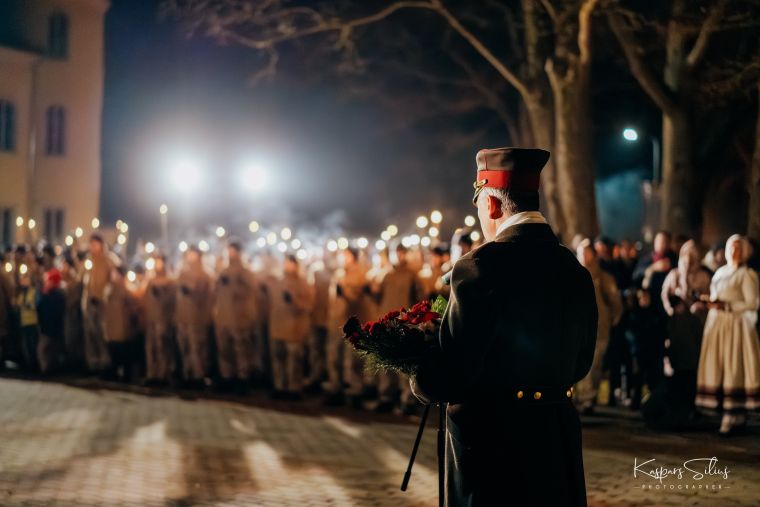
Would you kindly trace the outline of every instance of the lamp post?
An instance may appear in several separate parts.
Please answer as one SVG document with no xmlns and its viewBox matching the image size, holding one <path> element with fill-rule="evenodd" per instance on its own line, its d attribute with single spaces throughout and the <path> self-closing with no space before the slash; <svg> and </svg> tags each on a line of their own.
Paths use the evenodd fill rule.
<svg viewBox="0 0 760 507">
<path fill-rule="evenodd" d="M 162 241 L 164 252 L 169 252 L 169 245 L 168 222 L 168 206 L 165 204 L 161 204 L 159 208 L 160 217 L 161 223 Z"/>
<path fill-rule="evenodd" d="M 645 241 L 649 242 L 652 238 L 655 230 L 659 228 L 660 206 L 660 202 L 658 189 L 661 182 L 660 155 L 661 146 L 659 141 L 654 135 L 647 135 L 652 147 L 652 178 L 651 182 L 642 182 L 642 195 L 644 203 L 645 216 L 642 228 L 642 234 Z M 632 127 L 626 127 L 622 132 L 622 136 L 625 141 L 632 143 L 638 141 L 640 137 L 638 131 Z"/>
</svg>

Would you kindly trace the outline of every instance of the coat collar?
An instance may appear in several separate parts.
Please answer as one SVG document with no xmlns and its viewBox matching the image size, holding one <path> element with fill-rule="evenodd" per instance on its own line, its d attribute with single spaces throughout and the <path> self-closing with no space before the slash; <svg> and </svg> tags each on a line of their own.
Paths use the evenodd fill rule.
<svg viewBox="0 0 760 507">
<path fill-rule="evenodd" d="M 559 242 L 557 238 L 549 225 L 545 223 L 524 223 L 511 226 L 505 229 L 496 236 L 493 241 L 501 243 L 509 243 L 519 241 L 540 241 L 557 243 Z"/>
</svg>

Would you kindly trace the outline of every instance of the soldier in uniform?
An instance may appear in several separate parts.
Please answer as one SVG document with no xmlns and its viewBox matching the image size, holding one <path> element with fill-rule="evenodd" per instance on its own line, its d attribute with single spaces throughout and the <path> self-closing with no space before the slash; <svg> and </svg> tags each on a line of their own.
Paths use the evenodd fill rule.
<svg viewBox="0 0 760 507">
<path fill-rule="evenodd" d="M 88 369 L 92 372 L 101 373 L 109 366 L 110 359 L 103 335 L 103 293 L 109 281 L 111 269 L 113 264 L 107 253 L 103 239 L 99 234 L 95 233 L 90 236 L 89 247 L 89 257 L 85 261 L 86 270 L 83 281 L 84 287 L 82 295 L 82 309 L 84 321 L 84 346 L 85 358 Z"/>
<path fill-rule="evenodd" d="M 451 299 L 442 320 L 439 347 L 423 360 L 413 381 L 414 392 L 424 400 L 448 402 L 446 445 L 446 505 L 481 505 L 582 506 L 586 501 L 579 416 L 572 402 L 572 385 L 586 375 L 592 362 L 596 337 L 597 311 L 592 279 L 570 250 L 561 245 L 539 210 L 538 188 L 540 171 L 548 160 L 549 152 L 536 149 L 503 148 L 480 151 L 476 158 L 478 168 L 474 198 L 486 243 L 458 259 L 451 275 Z"/>
<path fill-rule="evenodd" d="M 75 252 L 67 252 L 64 258 L 62 272 L 66 301 L 64 320 L 64 344 L 68 366 L 77 372 L 84 367 L 83 321 L 82 312 L 83 276 Z"/>
<path fill-rule="evenodd" d="M 273 396 L 288 399 L 300 399 L 303 384 L 304 354 L 311 328 L 310 313 L 313 307 L 314 297 L 312 288 L 300 273 L 298 261 L 294 255 L 288 255 L 285 260 L 282 278 L 272 286 L 271 297 L 270 340 L 272 358 Z"/>
<path fill-rule="evenodd" d="M 171 381 L 176 365 L 176 349 L 174 339 L 174 316 L 176 296 L 176 284 L 168 275 L 165 256 L 157 255 L 151 258 L 154 266 L 143 296 L 143 304 L 145 311 L 145 318 L 146 332 L 145 336 L 146 380 L 151 383 L 166 383 Z"/>
<path fill-rule="evenodd" d="M 372 318 L 372 315 L 368 314 L 366 305 L 362 304 L 368 283 L 366 270 L 359 258 L 359 251 L 352 248 L 343 250 L 342 258 L 343 264 L 342 268 L 336 271 L 330 290 L 330 302 L 327 359 L 328 380 L 326 384 L 327 397 L 324 403 L 328 405 L 341 405 L 345 403 L 346 387 L 349 393 L 361 392 L 364 377 L 362 362 L 352 351 L 343 338 L 342 328 L 349 316 L 356 316 L 363 322 Z M 350 400 L 358 404 L 358 397 Z"/>
<path fill-rule="evenodd" d="M 129 382 L 132 377 L 136 353 L 135 346 L 135 340 L 137 329 L 138 312 L 139 303 L 136 297 L 126 286 L 126 268 L 122 266 L 114 266 L 111 271 L 110 281 L 105 288 L 103 294 L 104 338 L 108 348 L 111 360 L 110 377 L 114 379 L 119 379 Z"/>
<path fill-rule="evenodd" d="M 314 298 L 314 304 L 311 315 L 312 328 L 308 350 L 308 359 L 309 371 L 306 383 L 306 390 L 312 392 L 319 392 L 321 388 L 321 383 L 327 376 L 326 361 L 326 348 L 328 328 L 329 297 L 331 273 L 324 261 L 318 261 L 311 265 L 309 278 L 313 288 Z"/>
<path fill-rule="evenodd" d="M 193 246 L 188 249 L 184 256 L 185 261 L 177 281 L 176 312 L 177 337 L 182 363 L 183 380 L 191 385 L 200 386 L 208 374 L 209 362 L 209 353 L 212 318 L 211 309 L 213 305 L 213 280 L 203 267 L 202 260 L 202 253 L 199 248 Z"/>
<path fill-rule="evenodd" d="M 396 262 L 380 281 L 379 294 L 380 299 L 379 310 L 381 316 L 392 310 L 410 307 L 419 300 L 420 287 L 417 272 L 407 261 L 407 248 L 400 244 L 395 248 Z M 408 380 L 400 378 L 398 374 L 388 372 L 378 374 L 379 403 L 374 410 L 378 412 L 388 412 L 393 409 L 400 394 L 402 406 L 407 409 L 413 403 Z"/>
<path fill-rule="evenodd" d="M 254 354 L 262 354 L 261 350 L 253 350 L 254 335 L 257 322 L 256 299 L 259 288 L 254 274 L 243 264 L 241 243 L 233 240 L 228 243 L 227 254 L 227 265 L 221 271 L 216 282 L 215 293 L 214 318 L 216 338 L 218 366 L 223 388 L 235 387 L 241 393 L 247 392 L 249 378 L 252 372 L 252 360 Z"/>
</svg>

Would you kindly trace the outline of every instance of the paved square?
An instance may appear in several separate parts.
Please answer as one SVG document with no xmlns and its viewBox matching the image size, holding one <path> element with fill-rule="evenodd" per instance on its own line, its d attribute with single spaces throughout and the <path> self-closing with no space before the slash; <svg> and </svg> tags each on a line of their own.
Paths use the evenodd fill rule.
<svg viewBox="0 0 760 507">
<path fill-rule="evenodd" d="M 303 410 L 299 412 L 213 400 L 186 400 L 172 396 L 148 396 L 126 392 L 81 388 L 49 382 L 0 379 L 0 505 L 119 506 L 261 505 L 266 506 L 436 506 L 435 427 L 429 427 L 421 447 L 410 488 L 406 493 L 398 491 L 417 426 L 400 418 L 384 418 L 382 423 L 365 416 L 351 417 L 340 411 Z M 654 434 L 633 419 L 600 419 L 584 428 L 586 472 L 590 506 L 664 505 L 760 505 L 760 455 L 757 435 L 724 441 L 711 434 L 665 435 Z M 722 490 L 640 489 L 642 484 L 656 484 L 656 480 L 633 479 L 633 458 L 657 458 L 657 464 L 676 466 L 688 458 L 716 456 L 731 469 L 727 480 L 712 478 L 701 483 L 721 484 Z M 697 481 L 681 480 L 665 484 L 690 484 Z"/>
</svg>

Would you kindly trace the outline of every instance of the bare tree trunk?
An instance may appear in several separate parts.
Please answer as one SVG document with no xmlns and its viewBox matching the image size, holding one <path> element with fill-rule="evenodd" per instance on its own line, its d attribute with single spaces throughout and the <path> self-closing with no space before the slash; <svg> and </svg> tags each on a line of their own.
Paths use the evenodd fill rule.
<svg viewBox="0 0 760 507">
<path fill-rule="evenodd" d="M 595 196 L 594 173 L 591 152 L 590 120 L 588 106 L 588 83 L 579 75 L 577 80 L 556 77 L 551 79 L 553 88 L 555 119 L 555 155 L 556 177 L 559 201 L 562 207 L 565 221 L 564 240 L 571 240 L 577 235 L 592 237 L 599 233 Z"/>
<path fill-rule="evenodd" d="M 749 197 L 748 236 L 757 241 L 760 241 L 760 83 L 758 83 L 758 114 L 755 137 L 755 144 L 751 166 L 748 185 Z"/>
<path fill-rule="evenodd" d="M 662 191 L 663 199 L 661 223 L 670 231 L 675 234 L 685 234 L 691 237 L 696 233 L 695 217 L 697 206 L 694 195 L 694 174 L 692 156 L 692 142 L 691 127 L 688 113 L 680 107 L 673 111 L 663 114 L 662 127 L 662 139 L 663 153 L 662 160 L 663 182 Z"/>
</svg>

